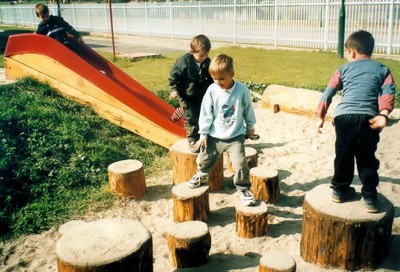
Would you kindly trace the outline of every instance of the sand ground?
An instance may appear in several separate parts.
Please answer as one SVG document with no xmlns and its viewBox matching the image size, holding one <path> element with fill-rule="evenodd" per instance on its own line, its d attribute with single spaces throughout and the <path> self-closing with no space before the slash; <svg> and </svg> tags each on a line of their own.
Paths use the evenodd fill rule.
<svg viewBox="0 0 400 272">
<path fill-rule="evenodd" d="M 116 200 L 111 209 L 86 215 L 79 218 L 88 222 L 104 218 L 122 217 L 140 221 L 152 234 L 153 240 L 154 271 L 257 271 L 260 257 L 267 251 L 282 251 L 296 260 L 298 271 L 341 271 L 332 269 L 325 269 L 306 262 L 300 256 L 300 247 L 302 223 L 303 201 L 305 194 L 319 184 L 329 183 L 333 166 L 335 137 L 333 128 L 329 123 L 324 127 L 323 134 L 316 134 L 316 120 L 309 117 L 280 112 L 274 114 L 271 109 L 264 109 L 259 102 L 254 104 L 257 118 L 256 132 L 262 137 L 256 141 L 246 141 L 246 145 L 256 149 L 259 156 L 258 165 L 278 169 L 281 193 L 276 203 L 269 205 L 268 230 L 266 236 L 250 239 L 237 237 L 235 230 L 235 211 L 234 204 L 239 199 L 228 175 L 225 179 L 225 186 L 222 190 L 210 193 L 210 206 L 211 212 L 208 223 L 212 239 L 209 262 L 205 265 L 196 268 L 184 269 L 176 269 L 172 266 L 171 259 L 166 240 L 166 232 L 173 224 L 173 204 L 171 196 L 172 182 L 172 170 L 159 176 L 146 179 L 148 191 L 143 198 L 136 200 Z M 395 211 L 392 233 L 392 241 L 388 256 L 376 271 L 400 271 L 400 141 L 400 123 L 395 118 L 382 132 L 377 154 L 381 162 L 379 192 L 393 203 Z M 58 227 L 43 233 L 27 236 L 13 242 L 0 244 L 0 271 L 57 271 L 55 250 Z M 357 174 L 353 184 L 360 185 Z"/>
</svg>

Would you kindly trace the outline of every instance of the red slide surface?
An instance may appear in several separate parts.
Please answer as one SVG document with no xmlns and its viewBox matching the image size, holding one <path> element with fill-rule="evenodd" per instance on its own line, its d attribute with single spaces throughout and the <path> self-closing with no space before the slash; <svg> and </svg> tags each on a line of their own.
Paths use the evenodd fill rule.
<svg viewBox="0 0 400 272">
<path fill-rule="evenodd" d="M 172 133 L 183 138 L 186 136 L 183 126 L 182 119 L 175 123 L 169 120 L 175 109 L 139 83 L 93 50 L 84 44 L 80 45 L 76 53 L 61 43 L 53 39 L 43 35 L 35 34 L 21 34 L 17 35 L 11 35 L 8 40 L 4 57 L 10 57 L 14 55 L 27 53 L 45 55 L 55 60 L 84 78 L 149 120 Z M 52 67 L 47 68 L 52 70 Z"/>
</svg>

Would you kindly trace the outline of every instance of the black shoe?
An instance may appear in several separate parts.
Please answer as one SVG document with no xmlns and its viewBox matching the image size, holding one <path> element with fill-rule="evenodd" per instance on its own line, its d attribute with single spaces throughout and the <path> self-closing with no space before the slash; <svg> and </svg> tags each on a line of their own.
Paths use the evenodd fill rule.
<svg viewBox="0 0 400 272">
<path fill-rule="evenodd" d="M 378 212 L 377 203 L 377 199 L 374 197 L 369 197 L 363 196 L 363 200 L 365 208 L 368 213 L 376 213 Z"/>
<path fill-rule="evenodd" d="M 337 203 L 341 203 L 351 199 L 356 196 L 355 191 L 356 190 L 352 187 L 350 187 L 345 190 L 333 189 L 331 197 L 332 201 Z"/>
</svg>

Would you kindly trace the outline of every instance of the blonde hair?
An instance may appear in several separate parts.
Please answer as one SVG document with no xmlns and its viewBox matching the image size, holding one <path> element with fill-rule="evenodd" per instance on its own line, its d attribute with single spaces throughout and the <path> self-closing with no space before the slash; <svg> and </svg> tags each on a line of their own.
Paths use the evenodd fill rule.
<svg viewBox="0 0 400 272">
<path fill-rule="evenodd" d="M 35 6 L 35 12 L 37 17 L 41 16 L 39 15 L 44 15 L 49 13 L 49 10 L 47 6 L 41 3 L 40 3 Z"/>
<path fill-rule="evenodd" d="M 219 73 L 222 72 L 232 72 L 234 71 L 233 62 L 233 58 L 225 54 L 218 54 L 212 58 L 209 68 L 209 71 L 210 75 L 214 75 Z"/>
<path fill-rule="evenodd" d="M 201 34 L 192 38 L 190 45 L 190 47 L 193 52 L 197 52 L 201 51 L 205 52 L 209 52 L 211 48 L 211 43 L 208 37 L 202 34 Z"/>
</svg>

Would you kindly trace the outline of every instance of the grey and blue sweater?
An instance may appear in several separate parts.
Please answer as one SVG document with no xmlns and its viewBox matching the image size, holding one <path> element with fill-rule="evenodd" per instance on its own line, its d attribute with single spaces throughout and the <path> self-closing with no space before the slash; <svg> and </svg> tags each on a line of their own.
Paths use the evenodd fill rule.
<svg viewBox="0 0 400 272">
<path fill-rule="evenodd" d="M 395 91 L 396 91 L 394 79 L 388 67 L 380 63 L 367 58 L 362 58 L 346 64 L 340 67 L 333 75 L 329 83 L 320 100 L 317 112 L 319 118 L 324 118 L 335 94 L 342 89 L 342 97 L 340 102 L 334 112 L 334 117 L 345 114 L 363 114 L 370 115 L 371 117 L 375 116 L 380 112 L 385 109 L 390 112 L 394 109 Z"/>
</svg>

